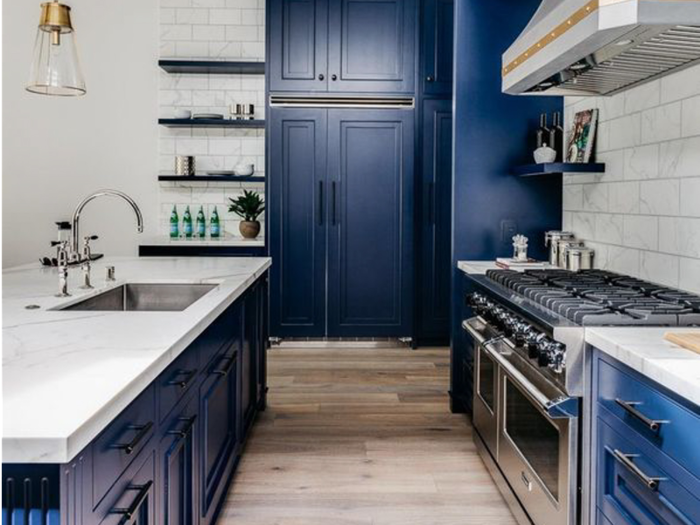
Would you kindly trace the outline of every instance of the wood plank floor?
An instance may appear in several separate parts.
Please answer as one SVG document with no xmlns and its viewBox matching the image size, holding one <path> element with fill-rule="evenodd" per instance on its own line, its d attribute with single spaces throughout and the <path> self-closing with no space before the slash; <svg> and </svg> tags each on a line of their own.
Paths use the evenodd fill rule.
<svg viewBox="0 0 700 525">
<path fill-rule="evenodd" d="M 417 350 L 403 349 L 276 349 L 269 351 L 269 384 L 268 409 L 257 420 L 220 518 L 226 525 L 411 525 L 511 525 L 515 522 L 476 452 L 467 418 L 449 413 L 447 393 L 449 362 L 448 348 Z"/>
</svg>

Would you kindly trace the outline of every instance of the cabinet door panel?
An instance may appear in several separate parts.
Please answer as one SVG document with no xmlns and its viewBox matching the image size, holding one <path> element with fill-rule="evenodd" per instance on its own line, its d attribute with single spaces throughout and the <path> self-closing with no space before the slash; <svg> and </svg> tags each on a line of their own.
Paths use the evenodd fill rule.
<svg viewBox="0 0 700 525">
<path fill-rule="evenodd" d="M 452 93 L 453 69 L 454 11 L 454 0 L 425 0 L 423 8 L 422 37 L 422 76 L 423 90 L 426 95 L 446 95 Z"/>
<path fill-rule="evenodd" d="M 424 103 L 423 120 L 423 155 L 420 220 L 421 224 L 421 238 L 419 279 L 420 283 L 417 301 L 419 309 L 419 339 L 430 344 L 447 343 L 449 339 L 451 252 L 451 174 L 452 152 L 452 112 L 451 101 L 429 100 Z"/>
<path fill-rule="evenodd" d="M 416 0 L 331 0 L 329 18 L 329 91 L 346 92 L 385 92 L 408 93 L 414 91 L 416 23 Z"/>
<path fill-rule="evenodd" d="M 270 12 L 269 16 L 270 36 L 269 69 L 270 91 L 327 91 L 327 0 L 277 0 L 268 3 Z"/>
<path fill-rule="evenodd" d="M 378 110 L 374 111 L 337 110 L 329 112 L 329 180 L 331 187 L 328 282 L 329 286 L 329 336 L 409 336 L 412 300 L 412 249 L 413 113 L 405 110 Z"/>
<path fill-rule="evenodd" d="M 270 208 L 270 237 L 271 255 L 275 263 L 271 269 L 271 335 L 282 337 L 322 337 L 325 333 L 325 268 L 327 188 L 325 181 L 326 161 L 326 109 L 283 109 L 273 108 L 270 112 L 269 166 Z"/>
</svg>

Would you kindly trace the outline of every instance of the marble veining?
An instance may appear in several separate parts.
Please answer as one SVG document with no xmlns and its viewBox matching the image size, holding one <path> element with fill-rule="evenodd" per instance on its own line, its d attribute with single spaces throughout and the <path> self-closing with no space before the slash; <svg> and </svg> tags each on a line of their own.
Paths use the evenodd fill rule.
<svg viewBox="0 0 700 525">
<path fill-rule="evenodd" d="M 193 341 L 271 265 L 270 258 L 106 258 L 92 265 L 94 291 L 79 290 L 81 272 L 79 268 L 70 268 L 69 289 L 73 296 L 67 299 L 54 298 L 58 283 L 57 270 L 28 265 L 3 271 L 3 462 L 64 463 L 70 461 L 133 400 Z M 182 312 L 96 312 L 62 311 L 56 309 L 85 297 L 127 283 L 204 283 L 219 284 L 216 288 Z M 116 267 L 117 282 L 108 284 L 103 281 L 107 264 Z M 26 305 L 38 305 L 38 309 L 27 310 Z"/>
</svg>

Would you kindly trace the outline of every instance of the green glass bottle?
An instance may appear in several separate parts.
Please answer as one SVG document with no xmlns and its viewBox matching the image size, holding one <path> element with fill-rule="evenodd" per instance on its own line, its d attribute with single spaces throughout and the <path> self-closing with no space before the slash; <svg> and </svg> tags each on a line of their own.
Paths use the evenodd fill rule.
<svg viewBox="0 0 700 525">
<path fill-rule="evenodd" d="M 170 238 L 178 238 L 180 233 L 179 230 L 179 218 L 176 205 L 174 205 L 171 213 L 170 220 Z"/>
<path fill-rule="evenodd" d="M 206 235 L 206 219 L 203 211 L 203 207 L 201 205 L 196 217 L 196 236 L 199 238 L 204 238 Z"/>
<path fill-rule="evenodd" d="M 191 238 L 193 234 L 193 223 L 191 214 L 189 206 L 187 206 L 184 214 L 183 215 L 183 233 L 186 238 Z"/>
<path fill-rule="evenodd" d="M 218 212 L 215 206 L 210 218 L 210 234 L 211 238 L 218 238 L 221 236 L 220 223 Z"/>
</svg>

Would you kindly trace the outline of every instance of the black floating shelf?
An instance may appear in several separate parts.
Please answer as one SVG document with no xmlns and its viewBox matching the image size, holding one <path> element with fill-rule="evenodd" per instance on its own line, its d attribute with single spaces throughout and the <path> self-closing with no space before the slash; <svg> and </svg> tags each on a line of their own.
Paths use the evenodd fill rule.
<svg viewBox="0 0 700 525">
<path fill-rule="evenodd" d="M 232 128 L 255 128 L 260 129 L 265 127 L 265 120 L 247 120 L 225 119 L 185 119 L 163 118 L 158 120 L 158 123 L 167 127 L 180 128 L 186 127 L 199 128 L 209 127 Z"/>
<path fill-rule="evenodd" d="M 542 164 L 537 164 L 525 165 L 516 167 L 512 170 L 513 174 L 523 177 L 552 174 L 573 173 L 604 173 L 606 165 L 603 163 L 546 163 Z"/>
<path fill-rule="evenodd" d="M 164 182 L 168 181 L 187 182 L 265 182 L 265 176 L 236 176 L 214 175 L 201 175 L 189 176 L 167 175 L 159 175 L 158 180 Z"/>
<path fill-rule="evenodd" d="M 159 61 L 159 66 L 168 73 L 193 74 L 265 74 L 265 62 L 227 61 L 189 60 L 173 59 L 164 59 Z"/>
</svg>

